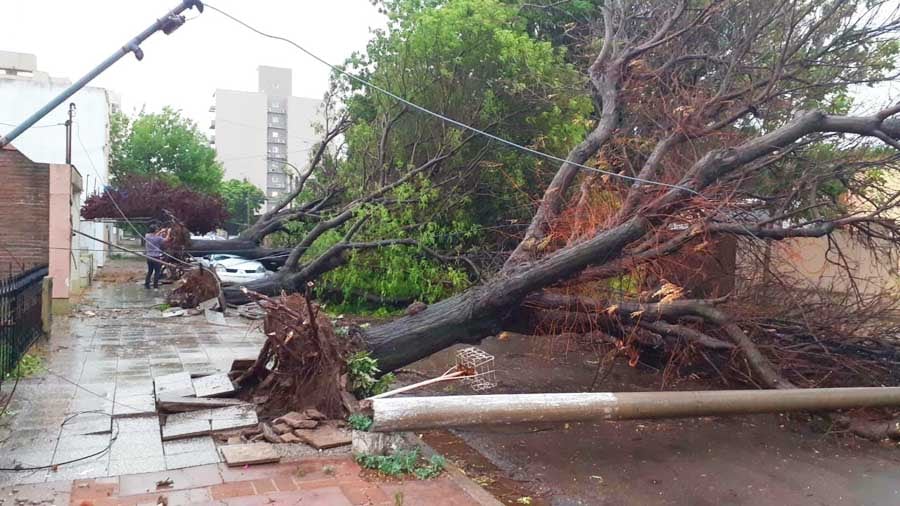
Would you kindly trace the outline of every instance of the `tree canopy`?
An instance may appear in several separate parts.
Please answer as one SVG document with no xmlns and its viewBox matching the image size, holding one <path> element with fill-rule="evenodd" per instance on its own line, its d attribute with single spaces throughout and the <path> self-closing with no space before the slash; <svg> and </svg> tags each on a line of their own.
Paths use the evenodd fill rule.
<svg viewBox="0 0 900 506">
<path fill-rule="evenodd" d="M 132 176 L 140 176 L 146 178 L 161 178 L 173 184 L 179 183 L 194 191 L 210 194 L 218 192 L 225 172 L 215 158 L 215 152 L 193 121 L 182 116 L 180 112 L 165 106 L 159 113 L 140 112 L 133 120 L 121 113 L 114 114 L 111 121 L 110 134 L 111 141 L 110 170 L 113 183 L 118 183 Z"/>
<path fill-rule="evenodd" d="M 257 212 L 265 202 L 266 196 L 264 192 L 254 185 L 246 180 L 231 179 L 223 183 L 219 192 L 224 200 L 230 218 L 228 222 L 230 232 L 234 233 L 248 227 L 255 221 Z"/>
<path fill-rule="evenodd" d="M 186 226 L 191 232 L 203 234 L 224 226 L 228 213 L 221 198 L 192 190 L 183 185 L 169 183 L 163 179 L 138 176 L 132 176 L 118 180 L 103 193 L 91 196 L 84 203 L 81 210 L 81 215 L 85 220 L 100 219 L 121 219 L 123 214 L 129 219 L 148 219 L 163 223 L 171 221 L 169 213 Z"/>
</svg>

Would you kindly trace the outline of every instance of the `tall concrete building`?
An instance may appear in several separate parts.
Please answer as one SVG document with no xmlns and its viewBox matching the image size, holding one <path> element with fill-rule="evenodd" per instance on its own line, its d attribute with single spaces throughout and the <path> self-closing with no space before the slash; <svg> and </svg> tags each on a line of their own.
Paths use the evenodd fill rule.
<svg viewBox="0 0 900 506">
<path fill-rule="evenodd" d="M 292 74 L 291 69 L 263 66 L 258 68 L 258 91 L 252 92 L 217 89 L 214 96 L 216 104 L 210 109 L 213 114 L 211 141 L 224 168 L 226 179 L 246 180 L 265 191 L 268 209 L 293 189 L 298 172 L 307 170 L 310 152 L 317 141 L 315 125 L 321 122 L 320 100 L 292 96 Z"/>
</svg>

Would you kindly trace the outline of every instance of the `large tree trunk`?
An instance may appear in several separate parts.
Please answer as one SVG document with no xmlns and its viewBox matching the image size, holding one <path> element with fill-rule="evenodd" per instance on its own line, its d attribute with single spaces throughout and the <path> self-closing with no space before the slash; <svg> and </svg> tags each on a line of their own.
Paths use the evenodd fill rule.
<svg viewBox="0 0 900 506">
<path fill-rule="evenodd" d="M 648 225 L 646 220 L 635 218 L 590 240 L 562 250 L 454 296 L 429 306 L 419 313 L 362 330 L 361 337 L 383 371 L 391 371 L 409 364 L 457 343 L 473 343 L 502 330 L 505 321 L 529 293 L 577 274 L 592 262 L 603 263 L 618 257 L 626 246 L 643 235 Z"/>
</svg>

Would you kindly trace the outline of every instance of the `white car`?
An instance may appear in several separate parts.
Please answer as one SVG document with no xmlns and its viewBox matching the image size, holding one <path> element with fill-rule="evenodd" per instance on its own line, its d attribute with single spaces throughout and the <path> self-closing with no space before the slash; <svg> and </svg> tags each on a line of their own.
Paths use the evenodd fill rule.
<svg viewBox="0 0 900 506">
<path fill-rule="evenodd" d="M 260 262 L 237 257 L 221 259 L 211 266 L 224 284 L 238 284 L 265 278 L 272 274 Z"/>
<path fill-rule="evenodd" d="M 243 258 L 236 255 L 230 254 L 212 254 L 199 258 L 198 260 L 201 265 L 207 268 L 214 268 L 217 263 L 226 259 Z"/>
</svg>

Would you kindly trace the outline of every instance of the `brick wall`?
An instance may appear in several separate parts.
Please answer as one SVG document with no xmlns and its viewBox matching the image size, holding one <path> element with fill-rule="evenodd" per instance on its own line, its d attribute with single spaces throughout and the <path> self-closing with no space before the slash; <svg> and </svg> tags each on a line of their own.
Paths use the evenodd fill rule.
<svg viewBox="0 0 900 506">
<path fill-rule="evenodd" d="M 8 148 L 0 148 L 0 276 L 20 270 L 23 263 L 26 268 L 48 264 L 49 216 L 49 166 L 31 161 L 17 150 Z"/>
</svg>

